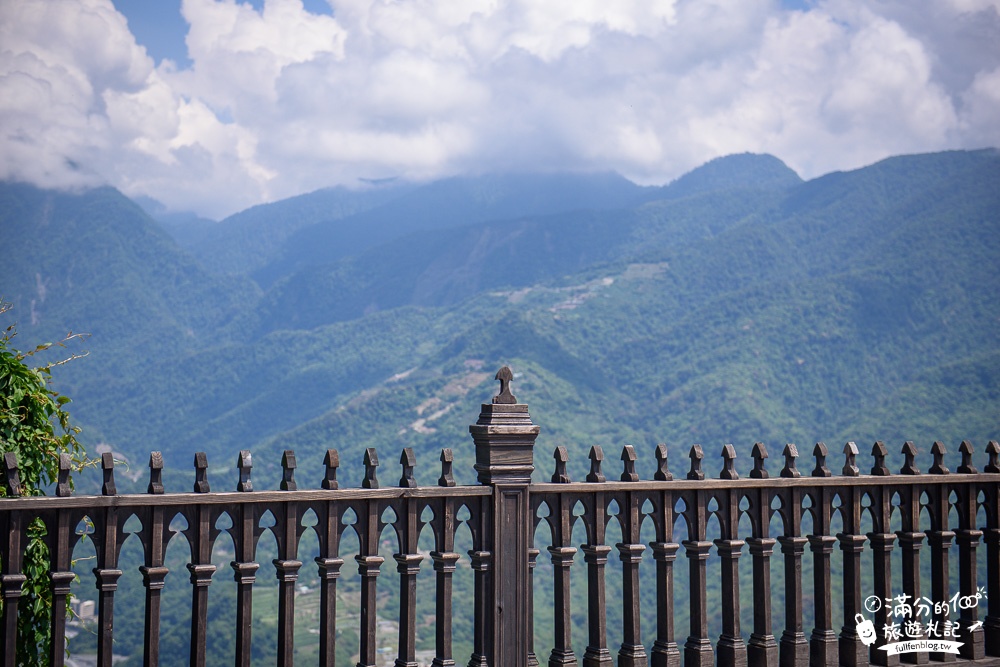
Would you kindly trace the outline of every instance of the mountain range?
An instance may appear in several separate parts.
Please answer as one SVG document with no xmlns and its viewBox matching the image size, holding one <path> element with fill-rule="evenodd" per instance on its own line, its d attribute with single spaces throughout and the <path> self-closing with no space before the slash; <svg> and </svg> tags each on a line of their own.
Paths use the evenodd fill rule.
<svg viewBox="0 0 1000 667">
<path fill-rule="evenodd" d="M 786 441 L 798 443 L 804 458 L 821 439 L 837 452 L 850 439 L 864 451 L 878 438 L 896 452 L 907 439 L 926 452 L 935 439 L 953 448 L 967 438 L 980 450 L 1000 431 L 1000 152 L 990 149 L 893 157 L 865 168 L 804 181 L 774 156 L 745 154 L 716 159 L 664 187 L 640 187 L 615 174 L 529 174 L 468 176 L 425 184 L 382 182 L 356 190 L 333 188 L 250 209 L 217 223 L 163 212 L 148 200 L 133 202 L 109 187 L 66 194 L 17 183 L 0 183 L 0 295 L 12 303 L 22 349 L 72 331 L 89 333 L 88 356 L 56 369 L 57 389 L 75 399 L 70 407 L 88 445 L 106 445 L 127 458 L 137 479 L 151 449 L 165 452 L 167 487 L 186 491 L 192 453 L 206 450 L 220 488 L 229 488 L 238 449 L 251 449 L 262 488 L 276 486 L 282 448 L 298 451 L 300 486 L 319 485 L 326 448 L 339 448 L 348 485 L 359 482 L 363 448 L 378 445 L 388 468 L 401 447 L 415 447 L 419 482 L 434 483 L 439 448 L 454 448 L 459 483 L 473 483 L 468 425 L 494 392 L 493 372 L 505 363 L 515 369 L 514 391 L 543 429 L 536 448 L 536 479 L 547 479 L 555 446 L 569 448 L 571 475 L 584 474 L 588 447 L 600 444 L 613 459 L 624 443 L 637 445 L 640 474 L 651 477 L 655 443 L 668 442 L 672 468 L 683 471 L 691 444 L 705 446 L 710 474 L 722 467 L 716 456 L 724 443 L 735 442 L 748 471 L 750 445 L 762 440 L 776 459 Z"/>
</svg>

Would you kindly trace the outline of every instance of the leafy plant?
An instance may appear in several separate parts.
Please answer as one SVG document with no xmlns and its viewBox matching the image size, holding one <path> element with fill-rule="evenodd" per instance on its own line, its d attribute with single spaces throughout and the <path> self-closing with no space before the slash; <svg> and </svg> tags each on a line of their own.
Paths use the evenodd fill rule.
<svg viewBox="0 0 1000 667">
<path fill-rule="evenodd" d="M 19 484 L 17 490 L 23 496 L 44 495 L 44 487 L 58 480 L 60 454 L 69 454 L 76 469 L 87 464 L 86 453 L 76 437 L 81 429 L 72 425 L 65 407 L 71 400 L 48 387 L 52 368 L 84 355 L 73 354 L 67 359 L 34 367 L 27 362 L 31 357 L 54 346 L 65 347 L 68 341 L 82 337 L 71 333 L 58 343 L 44 343 L 27 352 L 21 352 L 13 347 L 12 340 L 16 334 L 14 325 L 9 325 L 0 336 L 0 449 L 4 453 L 12 452 L 17 456 Z M 49 579 L 50 563 L 49 550 L 45 543 L 46 527 L 40 519 L 36 519 L 26 528 L 27 545 L 24 551 L 22 572 L 26 577 L 19 603 L 18 626 L 17 665 L 28 666 L 47 664 L 51 648 L 52 592 Z M 8 496 L 10 484 L 0 486 L 0 496 Z M 11 306 L 0 301 L 0 314 L 7 312 Z"/>
</svg>

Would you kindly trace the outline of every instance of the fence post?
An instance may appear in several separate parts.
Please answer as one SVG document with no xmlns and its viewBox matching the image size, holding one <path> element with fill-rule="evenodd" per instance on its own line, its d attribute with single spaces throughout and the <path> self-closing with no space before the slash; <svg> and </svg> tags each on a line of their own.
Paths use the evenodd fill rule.
<svg viewBox="0 0 1000 667">
<path fill-rule="evenodd" d="M 532 546 L 532 537 L 528 486 L 533 470 L 533 447 L 540 428 L 531 422 L 527 404 L 518 403 L 508 387 L 513 375 L 510 369 L 504 365 L 494 377 L 500 381 L 500 391 L 491 403 L 483 404 L 478 421 L 469 428 L 476 447 L 476 469 L 480 483 L 493 487 L 491 510 L 484 539 L 484 549 L 492 553 L 491 570 L 486 588 L 486 631 L 488 664 L 494 667 L 527 667 L 530 642 L 530 591 L 529 550 Z"/>
</svg>

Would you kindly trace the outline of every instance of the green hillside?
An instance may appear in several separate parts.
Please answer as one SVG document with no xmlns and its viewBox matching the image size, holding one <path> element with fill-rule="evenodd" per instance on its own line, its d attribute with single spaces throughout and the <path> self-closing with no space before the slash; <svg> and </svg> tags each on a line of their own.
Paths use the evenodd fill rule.
<svg viewBox="0 0 1000 667">
<path fill-rule="evenodd" d="M 510 362 L 519 374 L 517 386 L 545 431 L 539 445 L 543 461 L 557 444 L 568 446 L 580 471 L 588 445 L 634 443 L 642 449 L 666 440 L 679 458 L 696 441 L 712 451 L 731 441 L 742 451 L 759 439 L 778 449 L 786 442 L 895 439 L 983 440 L 1000 432 L 996 325 L 1000 311 L 996 258 L 1000 252 L 1000 159 L 994 150 L 893 158 L 867 168 L 803 183 L 770 156 L 735 156 L 709 164 L 628 210 L 565 211 L 448 228 L 420 229 L 331 264 L 306 267 L 261 293 L 247 276 L 217 277 L 184 252 L 143 212 L 111 189 L 67 196 L 9 184 L 2 189 L 6 260 L 1 283 L 25 338 L 51 338 L 69 329 L 91 332 L 90 357 L 70 365 L 60 377 L 91 442 L 104 441 L 138 461 L 155 448 L 182 467 L 198 449 L 228 468 L 238 448 L 259 449 L 260 475 L 276 468 L 281 448 L 295 447 L 307 462 L 332 445 L 343 449 L 348 471 L 365 446 L 415 447 L 422 461 L 434 462 L 440 446 L 460 447 L 479 401 L 490 397 L 490 370 Z"/>
<path fill-rule="evenodd" d="M 468 372 L 468 360 L 483 360 L 487 369 L 507 361 L 522 373 L 518 384 L 545 431 L 543 457 L 556 445 L 567 445 L 583 469 L 586 446 L 597 443 L 670 443 L 679 457 L 696 441 L 712 450 L 729 441 L 748 446 L 761 439 L 778 449 L 786 442 L 911 439 L 928 446 L 933 439 L 983 441 L 1000 431 L 996 323 L 1000 317 L 996 263 L 1000 239 L 1000 163 L 992 152 L 899 158 L 850 174 L 838 174 L 798 187 L 775 203 L 762 196 L 762 205 L 718 233 L 680 244 L 613 244 L 599 234 L 582 234 L 607 252 L 606 263 L 536 286 L 482 293 L 446 313 L 478 308 L 485 314 L 455 334 L 424 368 L 403 381 L 378 386 L 348 404 L 275 440 L 311 448 L 344 432 L 372 447 L 386 440 L 427 452 L 461 439 L 474 410 L 451 410 L 432 421 L 434 433 L 411 428 L 422 396 L 443 398 L 441 387 Z M 656 238 L 656 222 L 625 220 L 626 228 Z M 377 414 L 394 420 L 384 426 L 371 423 Z M 921 396 L 908 410 L 902 396 Z M 525 253 L 537 251 L 538 243 L 529 237 Z M 489 396 L 488 381 L 478 395 Z"/>
<path fill-rule="evenodd" d="M 68 371 L 77 381 L 103 381 L 142 373 L 150 358 L 172 358 L 217 343 L 234 317 L 252 306 L 259 296 L 256 286 L 243 277 L 213 278 L 137 206 L 110 187 L 77 194 L 44 191 L 24 184 L 0 183 L 0 228 L 2 232 L 2 264 L 0 268 L 0 294 L 15 307 L 12 314 L 23 337 L 31 340 L 59 338 L 69 330 L 88 333 L 92 335 L 90 368 L 75 374 L 76 368 Z"/>
<path fill-rule="evenodd" d="M 812 443 L 823 439 L 835 453 L 850 439 L 866 454 L 878 438 L 895 454 L 907 438 L 926 453 L 932 441 L 971 440 L 979 451 L 1000 433 L 1000 153 L 987 150 L 892 158 L 866 168 L 803 182 L 774 157 L 742 155 L 714 161 L 662 189 L 627 186 L 615 177 L 595 176 L 587 200 L 577 199 L 570 179 L 547 195 L 524 177 L 396 186 L 383 202 L 327 192 L 246 211 L 206 233 L 194 255 L 183 247 L 195 237 L 174 239 L 140 208 L 110 188 L 71 195 L 0 183 L 0 294 L 13 304 L 22 348 L 75 331 L 89 332 L 88 356 L 56 369 L 57 389 L 75 399 L 70 407 L 87 446 L 108 445 L 128 459 L 118 478 L 119 489 L 143 490 L 148 451 L 163 450 L 167 489 L 189 490 L 192 453 L 208 451 L 212 489 L 234 488 L 237 450 L 253 450 L 256 488 L 276 488 L 282 449 L 297 450 L 299 487 L 319 486 L 326 448 L 340 449 L 342 484 L 360 484 L 364 447 L 379 448 L 383 484 L 396 482 L 400 449 L 415 448 L 419 483 L 435 483 L 440 447 L 453 448 L 458 483 L 475 483 L 468 426 L 494 391 L 493 373 L 504 363 L 515 369 L 513 390 L 542 428 L 536 449 L 536 480 L 549 479 L 554 447 L 567 446 L 573 479 L 584 478 L 590 445 L 604 446 L 608 477 L 615 473 L 622 444 L 636 445 L 641 476 L 652 477 L 654 444 L 668 442 L 671 470 L 684 473 L 691 444 L 704 445 L 707 474 L 718 475 L 722 444 L 735 443 L 740 473 L 749 471 L 751 443 L 766 442 L 774 465 L 785 442 L 797 442 L 807 469 Z M 186 655 L 185 584 L 180 578 L 165 591 L 164 645 L 181 660 Z M 255 605 L 255 637 L 274 637 L 274 582 L 269 556 L 262 551 Z M 124 549 L 120 600 L 141 599 L 134 539 Z M 141 613 L 121 618 L 119 651 L 138 665 Z M 231 628 L 232 580 L 213 584 L 213 624 Z M 456 656 L 468 651 L 468 615 L 456 614 Z M 229 634 L 220 630 L 209 654 L 223 663 L 232 650 Z M 273 664 L 273 647 L 255 640 L 255 664 Z M 468 599 L 472 576 L 459 568 L 455 599 Z M 353 224 L 352 251 L 327 247 Z M 357 592 L 356 578 L 340 581 L 346 609 Z M 541 618 L 536 629 L 540 649 L 551 633 L 551 621 Z M 483 183 L 507 183 L 504 196 L 486 197 Z M 574 590 L 575 622 L 583 623 L 582 590 Z M 536 581 L 551 581 L 551 566 L 540 558 Z M 182 570 L 180 547 L 171 543 L 171 569 Z M 82 571 L 80 595 L 93 596 L 90 574 Z M 549 605 L 550 586 L 534 591 L 541 609 Z M 613 560 L 607 586 L 612 599 L 619 584 Z M 619 611 L 610 605 L 608 623 L 612 643 Z M 302 636 L 300 660 L 309 661 L 311 638 Z M 73 649 L 87 654 L 90 640 L 84 632 Z M 425 601 L 433 576 L 417 577 Z M 273 282 L 258 282 L 262 266 L 273 270 Z M 386 609 L 399 602 L 389 582 Z M 369 234 L 358 221 L 381 219 Z M 96 480 L 83 480 L 78 489 L 93 492 Z M 315 571 L 306 567 L 301 581 L 312 583 Z"/>
</svg>

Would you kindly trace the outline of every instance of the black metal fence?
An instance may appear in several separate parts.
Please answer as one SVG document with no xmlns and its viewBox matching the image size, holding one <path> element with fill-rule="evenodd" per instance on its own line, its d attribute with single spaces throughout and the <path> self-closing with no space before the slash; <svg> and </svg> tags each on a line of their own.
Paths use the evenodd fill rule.
<svg viewBox="0 0 1000 667">
<path fill-rule="evenodd" d="M 533 483 L 534 444 L 539 428 L 509 391 L 509 373 L 500 372 L 501 390 L 470 429 L 475 443 L 478 486 L 457 486 L 452 476 L 452 450 L 443 450 L 437 486 L 416 485 L 412 449 L 401 452 L 402 478 L 390 487 L 379 483 L 377 452 L 367 449 L 362 488 L 339 488 L 339 454 L 329 449 L 321 489 L 298 489 L 294 452 L 284 452 L 280 490 L 254 490 L 250 452 L 240 452 L 237 491 L 210 491 L 205 454 L 195 456 L 196 479 L 192 493 L 166 493 L 162 483 L 162 456 L 151 454 L 148 494 L 117 494 L 112 456 L 104 454 L 102 496 L 73 496 L 64 482 L 52 497 L 19 497 L 17 462 L 10 453 L 3 460 L 8 497 L 0 500 L 0 583 L 3 665 L 15 665 L 18 602 L 25 580 L 22 565 L 27 526 L 37 518 L 45 523 L 52 562 L 52 665 L 65 663 L 65 602 L 74 576 L 69 563 L 83 523 L 92 525 L 98 605 L 98 665 L 111 667 L 119 561 L 127 521 L 136 516 L 144 555 L 141 572 L 145 588 L 144 665 L 159 664 L 160 597 L 168 571 L 163 562 L 173 520 L 185 518 L 191 589 L 190 665 L 206 665 L 206 633 L 213 544 L 227 529 L 236 550 L 231 566 L 237 586 L 235 664 L 250 665 L 252 604 L 260 536 L 270 530 L 277 546 L 278 665 L 292 665 L 295 595 L 304 513 L 315 513 L 320 557 L 319 662 L 334 665 L 338 581 L 344 561 L 339 550 L 347 513 L 353 512 L 360 549 L 355 558 L 361 579 L 359 667 L 376 665 L 376 590 L 385 557 L 379 555 L 379 536 L 388 524 L 396 533 L 400 604 L 396 667 L 416 667 L 416 581 L 422 556 L 417 548 L 424 510 L 433 511 L 435 598 L 435 667 L 452 666 L 452 576 L 461 555 L 454 550 L 460 509 L 472 534 L 471 565 L 474 572 L 474 644 L 469 666 L 524 667 L 538 664 L 533 645 L 534 616 L 551 613 L 556 638 L 547 662 L 553 667 L 578 664 L 570 633 L 570 573 L 577 547 L 570 543 L 577 520 L 585 527 L 588 641 L 581 660 L 587 667 L 614 663 L 608 640 L 605 570 L 612 547 L 619 552 L 622 571 L 622 641 L 616 656 L 621 667 L 686 665 L 855 665 L 937 661 L 1000 665 L 1000 446 L 991 440 L 982 472 L 975 468 L 973 447 L 964 441 L 954 474 L 945 466 L 945 447 L 935 442 L 931 467 L 919 471 L 912 443 L 903 445 L 904 466 L 891 474 L 882 442 L 872 447 L 873 467 L 863 475 L 854 443 L 845 446 L 842 467 L 834 472 L 826 446 L 817 443 L 809 469 L 799 470 L 796 446 L 786 445 L 780 474 L 768 475 L 765 445 L 755 444 L 747 478 L 737 473 L 735 448 L 725 445 L 720 478 L 706 478 L 701 446 L 691 447 L 689 471 L 672 474 L 663 444 L 654 451 L 657 465 L 653 480 L 639 480 L 634 448 L 625 446 L 619 480 L 607 480 L 600 446 L 590 449 L 591 471 L 582 482 L 569 479 L 566 449 L 557 447 L 551 483 Z M 533 575 L 537 561 L 536 531 L 543 520 L 551 537 L 554 607 L 533 610 Z M 649 548 L 655 565 L 656 610 L 656 639 L 646 650 L 641 635 L 639 564 Z M 752 564 L 753 629 L 746 642 L 741 629 L 739 560 L 746 544 Z M 721 600 L 709 600 L 707 563 L 713 547 L 720 560 Z M 842 610 L 834 609 L 831 553 L 842 550 Z M 931 590 L 921 591 L 919 552 L 926 539 L 931 553 Z M 674 590 L 675 560 L 682 548 L 688 567 L 687 590 Z M 959 591 L 950 590 L 948 558 L 954 540 L 958 547 Z M 771 590 L 774 547 L 780 548 L 783 590 Z M 685 639 L 674 626 L 675 609 L 686 604 L 689 626 Z M 714 644 L 709 635 L 709 613 L 721 615 L 722 633 Z M 977 572 L 977 547 L 986 543 L 986 577 Z M 651 521 L 656 539 L 647 545 L 639 537 L 644 521 Z M 875 590 L 861 593 L 862 569 L 870 567 Z M 814 627 L 804 628 L 804 600 L 812 599 Z M 900 548 L 902 572 L 892 576 L 890 553 Z M 622 541 L 609 546 L 605 533 L 613 520 Z M 771 618 L 774 599 L 783 599 L 784 619 Z M 803 558 L 812 559 L 812 582 L 803 581 Z M 687 540 L 674 541 L 676 525 L 683 525 Z M 710 522 L 717 522 L 718 539 L 708 541 Z M 233 520 L 229 529 L 217 526 L 223 513 Z M 260 519 L 270 511 L 275 523 L 265 528 Z M 396 520 L 382 522 L 389 507 Z M 776 516 L 781 531 L 771 535 Z"/>
</svg>

